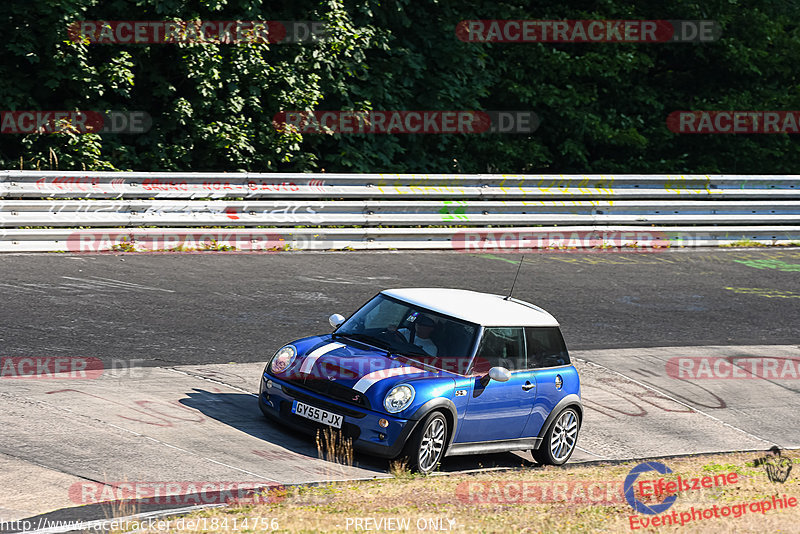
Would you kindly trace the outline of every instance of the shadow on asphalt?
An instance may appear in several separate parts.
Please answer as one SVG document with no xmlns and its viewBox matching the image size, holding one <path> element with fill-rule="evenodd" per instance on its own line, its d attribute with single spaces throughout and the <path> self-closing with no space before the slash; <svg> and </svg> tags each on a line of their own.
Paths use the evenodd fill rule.
<svg viewBox="0 0 800 534">
<path fill-rule="evenodd" d="M 187 392 L 188 397 L 181 400 L 181 404 L 199 411 L 209 417 L 266 442 L 282 447 L 294 453 L 315 459 L 319 458 L 314 437 L 276 423 L 266 418 L 259 409 L 257 397 L 251 394 L 235 393 L 216 393 L 194 388 L 192 392 Z M 358 454 L 353 466 L 374 471 L 388 472 L 388 462 L 382 459 Z"/>
<path fill-rule="evenodd" d="M 313 437 L 271 421 L 262 415 L 258 406 L 256 396 L 239 393 L 218 393 L 195 389 L 180 401 L 183 405 L 197 410 L 207 416 L 257 438 L 282 447 L 299 454 L 315 459 L 319 457 Z M 449 473 L 472 470 L 500 468 L 530 468 L 536 466 L 529 454 L 520 455 L 512 453 L 491 454 L 445 458 L 440 467 L 440 472 Z M 356 452 L 354 467 L 389 472 L 389 460 L 363 454 Z"/>
</svg>

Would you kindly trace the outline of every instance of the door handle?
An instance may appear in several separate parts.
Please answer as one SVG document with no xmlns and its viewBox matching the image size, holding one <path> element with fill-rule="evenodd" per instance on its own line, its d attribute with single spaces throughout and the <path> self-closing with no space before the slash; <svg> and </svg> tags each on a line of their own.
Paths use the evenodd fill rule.
<svg viewBox="0 0 800 534">
<path fill-rule="evenodd" d="M 522 386 L 522 388 L 524 391 L 528 391 L 536 387 L 536 385 L 529 382 L 530 381 L 525 381 L 527 382 Z"/>
</svg>

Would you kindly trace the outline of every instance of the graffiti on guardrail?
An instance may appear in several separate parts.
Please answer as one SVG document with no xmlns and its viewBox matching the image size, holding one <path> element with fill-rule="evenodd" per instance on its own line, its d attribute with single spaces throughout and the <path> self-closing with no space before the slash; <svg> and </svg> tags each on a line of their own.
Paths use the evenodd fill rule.
<svg viewBox="0 0 800 534">
<path fill-rule="evenodd" d="M 239 182 L 228 180 L 204 180 L 200 181 L 174 180 L 154 178 L 146 178 L 142 180 L 124 178 L 124 173 L 122 178 L 105 180 L 95 176 L 70 176 L 44 177 L 37 179 L 34 183 L 37 189 L 43 191 L 53 191 L 100 192 L 107 189 L 115 191 L 121 190 L 123 186 L 144 191 L 165 192 L 238 192 L 246 193 L 251 192 L 297 192 L 307 187 L 315 191 L 324 191 L 326 184 L 324 180 L 316 179 L 311 179 L 305 184 L 293 181 L 243 180 Z"/>
<path fill-rule="evenodd" d="M 110 215 L 131 216 L 141 218 L 156 217 L 213 215 L 225 220 L 244 222 L 250 218 L 264 218 L 274 224 L 289 223 L 321 224 L 326 221 L 320 212 L 324 207 L 323 203 L 311 204 L 296 201 L 274 202 L 267 206 L 255 204 L 232 205 L 228 204 L 204 204 L 199 202 L 173 203 L 161 203 L 138 205 L 129 201 L 120 200 L 111 202 L 97 201 L 87 202 L 65 201 L 51 201 L 46 207 L 39 210 L 53 215 L 77 213 L 106 213 Z M 12 216 L 27 212 L 11 211 Z M 3 211 L 0 211 L 0 222 L 4 219 Z M 8 219 L 11 223 L 14 219 Z"/>
<path fill-rule="evenodd" d="M 156 179 L 144 179 L 141 185 L 142 189 L 148 191 L 187 191 L 196 189 L 200 189 L 212 191 L 272 191 L 276 192 L 299 191 L 301 186 L 291 181 L 276 182 L 257 181 L 250 181 L 239 183 L 229 181 L 217 180 L 206 180 L 196 183 L 189 183 L 185 180 L 177 181 L 172 181 Z"/>
<path fill-rule="evenodd" d="M 465 213 L 465 208 L 467 205 L 467 201 L 443 201 L 443 207 L 438 211 L 442 215 L 441 219 L 446 222 L 461 221 L 469 220 L 470 216 Z"/>
<path fill-rule="evenodd" d="M 72 177 L 65 176 L 50 178 L 44 177 L 35 181 L 35 187 L 40 190 L 48 190 L 55 189 L 84 192 L 85 191 L 91 191 L 97 188 L 103 188 L 100 182 L 100 178 L 96 177 Z"/>
</svg>

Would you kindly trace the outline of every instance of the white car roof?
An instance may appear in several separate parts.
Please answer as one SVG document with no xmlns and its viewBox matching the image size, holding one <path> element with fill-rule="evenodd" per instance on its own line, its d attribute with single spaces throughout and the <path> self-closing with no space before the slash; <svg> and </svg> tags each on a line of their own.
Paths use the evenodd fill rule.
<svg viewBox="0 0 800 534">
<path fill-rule="evenodd" d="M 556 319 L 546 311 L 531 304 L 512 298 L 506 301 L 504 296 L 459 289 L 437 288 L 402 288 L 385 290 L 381 293 L 430 310 L 484 326 L 558 326 Z"/>
</svg>

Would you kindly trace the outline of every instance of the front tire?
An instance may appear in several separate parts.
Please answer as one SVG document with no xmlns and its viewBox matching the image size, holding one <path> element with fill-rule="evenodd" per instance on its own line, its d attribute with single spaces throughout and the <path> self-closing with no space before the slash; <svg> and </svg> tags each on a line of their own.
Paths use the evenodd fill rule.
<svg viewBox="0 0 800 534">
<path fill-rule="evenodd" d="M 434 411 L 427 416 L 417 427 L 406 444 L 404 451 L 404 455 L 407 459 L 412 470 L 426 475 L 434 471 L 438 466 L 443 456 L 447 440 L 447 422 L 442 412 Z"/>
<path fill-rule="evenodd" d="M 565 408 L 552 422 L 546 432 L 540 447 L 532 452 L 533 457 L 539 464 L 562 465 L 567 462 L 576 447 L 581 421 L 577 411 L 573 408 Z"/>
</svg>

